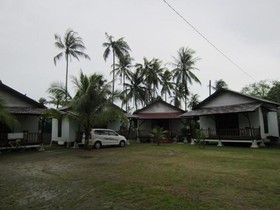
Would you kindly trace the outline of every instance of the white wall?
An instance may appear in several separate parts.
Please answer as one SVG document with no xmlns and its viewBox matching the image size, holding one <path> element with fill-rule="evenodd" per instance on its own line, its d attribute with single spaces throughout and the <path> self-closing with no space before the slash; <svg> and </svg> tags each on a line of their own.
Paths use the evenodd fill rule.
<svg viewBox="0 0 280 210">
<path fill-rule="evenodd" d="M 260 120 L 259 113 L 259 108 L 253 112 L 248 113 L 250 119 L 250 123 L 252 128 L 259 128 L 260 126 L 260 122 L 259 118 Z M 248 119 L 244 114 L 240 113 L 238 114 L 239 122 L 239 128 L 242 129 L 247 128 L 245 127 L 250 127 Z"/>
<path fill-rule="evenodd" d="M 200 116 L 199 118 L 200 122 L 199 125 L 200 123 L 200 128 L 203 129 L 208 129 L 208 128 L 212 129 L 216 129 L 216 125 L 215 121 L 214 116 Z"/>
<path fill-rule="evenodd" d="M 107 126 L 108 129 L 111 129 L 118 132 L 120 130 L 121 122 L 120 120 L 117 120 L 113 122 L 110 122 Z"/>
<path fill-rule="evenodd" d="M 77 123 L 73 120 L 67 118 L 63 118 L 62 123 L 62 130 L 61 137 L 58 137 L 58 120 L 53 118 L 52 121 L 52 141 L 57 141 L 70 142 L 74 142 L 75 140 L 76 135 L 76 131 L 78 131 L 78 123 Z"/>
<path fill-rule="evenodd" d="M 279 137 L 278 123 L 277 114 L 276 112 L 269 112 L 268 115 L 268 123 L 269 131 L 269 135 Z"/>
<path fill-rule="evenodd" d="M 37 133 L 38 131 L 38 126 L 39 128 L 38 121 L 39 120 L 38 116 L 25 115 L 21 115 L 16 117 L 19 122 L 14 128 L 13 132 L 20 132 L 27 131 L 31 133 Z"/>
</svg>

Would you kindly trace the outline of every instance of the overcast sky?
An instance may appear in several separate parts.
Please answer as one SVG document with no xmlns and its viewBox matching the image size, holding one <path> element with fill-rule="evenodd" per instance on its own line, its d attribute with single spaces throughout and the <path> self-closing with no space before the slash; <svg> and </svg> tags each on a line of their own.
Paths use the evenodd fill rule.
<svg viewBox="0 0 280 210">
<path fill-rule="evenodd" d="M 86 49 L 86 53 L 91 57 L 90 61 L 83 59 L 79 62 L 74 59 L 70 64 L 69 75 L 77 76 L 81 68 L 88 75 L 96 72 L 102 74 L 111 81 L 110 69 L 111 57 L 105 62 L 103 58 L 104 49 L 101 44 L 106 41 L 105 32 L 117 39 L 123 36 L 132 50 L 131 54 L 137 63 L 143 63 L 143 57 L 161 59 L 164 64 L 172 61 L 180 47 L 189 47 L 196 51 L 195 56 L 201 58 L 195 66 L 201 70 L 194 72 L 203 84 L 191 86 L 191 92 L 200 95 L 200 101 L 208 97 L 208 84 L 211 79 L 213 84 L 216 80 L 222 79 L 228 83 L 230 89 L 240 91 L 242 87 L 251 83 L 265 79 L 274 80 L 280 80 L 280 17 L 279 12 L 280 0 L 171 0 L 167 0 L 175 9 L 201 33 L 225 54 L 242 68 L 246 74 L 232 64 L 200 36 L 165 4 L 163 0 L 47 0 L 0 0 L 0 23 L 1 27 L 0 52 L 0 78 L 3 83 L 36 100 L 42 97 L 48 98 L 46 91 L 52 81 L 60 81 L 65 82 L 65 60 L 60 60 L 55 67 L 53 57 L 60 51 L 54 47 L 54 33 L 63 36 L 69 27 L 77 32 L 83 39 Z M 73 92 L 73 87 L 70 81 L 69 88 Z"/>
</svg>

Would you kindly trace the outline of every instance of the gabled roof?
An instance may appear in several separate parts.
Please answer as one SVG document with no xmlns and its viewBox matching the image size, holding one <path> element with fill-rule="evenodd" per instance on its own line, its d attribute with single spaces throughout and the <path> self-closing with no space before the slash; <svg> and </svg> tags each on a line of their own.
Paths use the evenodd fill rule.
<svg viewBox="0 0 280 210">
<path fill-rule="evenodd" d="M 206 104 L 210 101 L 211 101 L 215 98 L 216 98 L 220 95 L 224 94 L 225 93 L 232 93 L 232 94 L 247 98 L 254 100 L 255 102 L 266 103 L 277 106 L 280 106 L 280 104 L 272 101 L 267 100 L 252 96 L 244 94 L 234 91 L 226 89 L 219 89 L 214 93 L 198 104 L 194 109 L 197 109 Z"/>
<path fill-rule="evenodd" d="M 141 109 L 137 110 L 133 113 L 133 115 L 135 118 L 144 119 L 173 119 L 180 118 L 180 115 L 184 113 L 184 110 L 183 110 L 161 100 L 156 100 L 156 101 L 152 103 Z M 157 109 L 158 106 L 162 107 L 163 110 Z M 150 111 L 155 107 L 156 107 L 154 111 Z M 166 111 L 164 110 L 166 107 Z"/>
<path fill-rule="evenodd" d="M 22 101 L 29 105 L 21 106 L 19 106 L 15 104 L 10 103 L 6 103 L 7 108 L 11 114 L 33 114 L 38 115 L 42 113 L 42 110 L 46 108 L 44 105 L 24 95 L 10 87 L 6 85 L 0 80 L 0 90 L 9 94 L 17 98 L 21 101 Z M 4 97 L 4 101 L 6 102 L 5 99 Z"/>
<path fill-rule="evenodd" d="M 262 106 L 266 108 L 271 110 L 276 111 L 280 104 L 278 103 L 263 99 L 247 95 L 230 90 L 224 89 L 222 89 L 217 91 L 213 94 L 200 103 L 191 111 L 180 116 L 183 117 L 201 116 L 217 114 L 234 113 L 242 113 L 255 111 L 258 107 Z M 206 104 L 213 101 L 221 95 L 226 93 L 230 93 L 234 95 L 250 99 L 251 102 L 236 104 L 229 105 L 225 105 L 209 107 L 205 107 Z"/>
</svg>

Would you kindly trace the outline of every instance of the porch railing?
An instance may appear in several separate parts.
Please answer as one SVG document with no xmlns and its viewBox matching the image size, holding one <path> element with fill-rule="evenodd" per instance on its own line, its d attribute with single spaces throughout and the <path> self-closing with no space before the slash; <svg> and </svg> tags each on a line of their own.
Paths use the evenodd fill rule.
<svg viewBox="0 0 280 210">
<path fill-rule="evenodd" d="M 260 130 L 260 128 L 244 128 L 242 129 L 201 129 L 207 140 L 208 139 L 222 139 L 220 138 L 227 139 L 236 139 L 240 140 L 245 139 L 261 139 Z"/>
<path fill-rule="evenodd" d="M 8 133 L 0 133 L 0 147 L 10 146 L 9 142 L 15 140 L 19 139 L 21 140 L 20 143 L 22 145 L 33 145 L 42 144 L 42 134 L 40 133 L 31 133 L 27 132 L 29 133 L 23 133 L 23 135 L 18 135 L 21 137 L 13 139 L 15 138 L 13 138 L 9 137 Z"/>
</svg>

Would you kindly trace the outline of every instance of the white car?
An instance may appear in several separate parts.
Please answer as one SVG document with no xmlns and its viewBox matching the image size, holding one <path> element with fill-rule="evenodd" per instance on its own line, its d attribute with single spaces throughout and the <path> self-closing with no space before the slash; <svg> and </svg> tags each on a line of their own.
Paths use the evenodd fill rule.
<svg viewBox="0 0 280 210">
<path fill-rule="evenodd" d="M 117 145 L 124 148 L 127 143 L 127 141 L 125 137 L 121 135 L 120 135 L 114 131 L 109 129 L 92 129 L 91 131 L 90 144 L 96 148 L 97 149 L 101 148 L 103 146 Z"/>
</svg>

